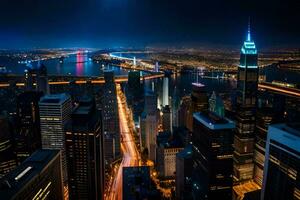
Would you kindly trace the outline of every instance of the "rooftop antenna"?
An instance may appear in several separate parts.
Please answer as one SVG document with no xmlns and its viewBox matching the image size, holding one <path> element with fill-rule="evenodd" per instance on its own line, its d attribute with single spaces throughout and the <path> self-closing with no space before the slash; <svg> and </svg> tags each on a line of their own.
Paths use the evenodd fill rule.
<svg viewBox="0 0 300 200">
<path fill-rule="evenodd" d="M 251 41 L 251 31 L 250 20 L 250 16 L 248 19 L 248 28 L 247 41 Z"/>
</svg>

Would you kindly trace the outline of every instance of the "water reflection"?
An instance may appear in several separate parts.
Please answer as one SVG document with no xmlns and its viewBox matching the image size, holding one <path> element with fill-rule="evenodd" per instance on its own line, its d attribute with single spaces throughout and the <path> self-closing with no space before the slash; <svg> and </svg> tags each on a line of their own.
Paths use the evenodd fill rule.
<svg viewBox="0 0 300 200">
<path fill-rule="evenodd" d="M 84 63 L 85 65 L 87 54 L 83 54 L 82 52 L 78 52 L 76 56 L 76 75 L 78 76 L 82 76 L 83 74 L 83 68 L 85 68 Z"/>
<path fill-rule="evenodd" d="M 62 60 L 60 59 L 52 59 L 41 61 L 47 68 L 49 75 L 65 75 L 88 76 L 103 76 L 103 70 L 107 68 L 106 66 L 102 67 L 99 63 L 94 62 L 90 59 L 91 55 L 87 53 L 83 52 L 79 52 L 76 54 L 70 55 Z M 26 65 L 24 64 L 18 64 L 15 60 L 5 61 L 6 62 L 0 60 L 0 65 L 6 66 L 7 70 L 14 74 L 19 74 L 23 75 Z M 125 75 L 128 73 L 127 70 L 120 68 L 116 66 L 110 66 L 110 69 L 114 70 L 115 76 L 121 75 Z M 36 67 L 37 62 L 35 62 L 31 64 Z"/>
</svg>

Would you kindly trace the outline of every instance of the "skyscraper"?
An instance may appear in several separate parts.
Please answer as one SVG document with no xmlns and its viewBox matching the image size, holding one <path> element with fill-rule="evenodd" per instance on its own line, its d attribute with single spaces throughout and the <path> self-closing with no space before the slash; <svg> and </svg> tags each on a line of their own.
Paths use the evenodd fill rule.
<svg viewBox="0 0 300 200">
<path fill-rule="evenodd" d="M 163 107 L 162 114 L 162 127 L 163 131 L 168 131 L 172 132 L 172 115 L 171 110 L 169 105 L 167 105 Z"/>
<path fill-rule="evenodd" d="M 131 97 L 133 101 L 139 101 L 143 94 L 143 88 L 140 79 L 141 78 L 140 71 L 129 71 L 128 76 L 128 93 L 130 93 L 130 97 Z"/>
<path fill-rule="evenodd" d="M 148 150 L 149 159 L 153 161 L 157 160 L 156 159 L 156 138 L 158 131 L 158 124 L 157 115 L 155 114 L 150 114 L 146 116 L 145 123 L 146 144 L 146 146 Z"/>
<path fill-rule="evenodd" d="M 188 146 L 183 149 L 183 150 L 176 154 L 176 182 L 175 180 L 176 186 L 176 199 L 179 200 L 186 199 L 184 200 L 192 199 L 191 195 L 192 181 L 193 162 L 192 155 L 192 145 L 188 145 Z"/>
<path fill-rule="evenodd" d="M 104 163 L 103 142 L 102 119 L 100 111 L 96 110 L 95 103 L 93 99 L 89 97 L 84 97 L 79 101 L 79 105 L 74 110 L 72 114 L 71 120 L 67 126 L 66 131 L 66 143 L 68 167 L 69 191 L 70 199 L 103 199 L 104 189 Z"/>
<path fill-rule="evenodd" d="M 179 105 L 178 114 L 178 122 L 179 127 L 187 127 L 189 114 L 190 110 L 191 97 L 189 96 L 184 96 L 183 98 L 182 96 L 180 107 Z"/>
<path fill-rule="evenodd" d="M 169 178 L 173 179 L 175 178 L 176 168 L 176 154 L 182 150 L 184 150 L 182 146 L 175 143 L 176 144 L 170 144 L 171 133 L 169 132 L 160 132 L 157 137 L 157 147 L 156 152 L 157 150 L 156 164 L 158 171 L 158 173 L 159 177 L 164 178 Z"/>
<path fill-rule="evenodd" d="M 250 33 L 250 24 L 249 27 L 247 38 L 243 45 L 241 49 L 240 64 L 238 68 L 237 93 L 237 118 L 236 116 L 237 124 L 237 130 L 234 139 L 234 145 L 235 149 L 234 154 L 234 182 L 240 182 L 244 180 L 248 180 L 253 178 L 253 170 L 254 166 L 253 162 L 254 140 L 255 123 L 255 119 L 257 100 L 258 76 L 257 50 L 255 44 L 252 39 Z"/>
<path fill-rule="evenodd" d="M 139 118 L 139 134 L 140 144 L 141 150 L 143 150 L 147 148 L 146 142 L 147 142 L 146 136 L 147 138 L 146 131 L 146 125 L 147 113 L 145 112 L 143 112 Z"/>
<path fill-rule="evenodd" d="M 297 91 L 296 89 L 294 95 L 290 95 L 284 91 L 291 89 L 286 87 L 268 83 L 262 83 L 272 86 L 272 87 L 281 91 L 280 93 L 275 91 L 260 88 L 258 92 L 258 101 L 256 117 L 256 131 L 255 138 L 254 161 L 254 180 L 261 188 L 262 186 L 265 158 L 266 142 L 267 138 L 268 128 L 270 124 L 279 123 L 290 123 L 299 122 L 300 118 L 300 110 L 299 106 L 300 99 L 299 94 L 297 97 Z"/>
<path fill-rule="evenodd" d="M 158 108 L 157 101 L 157 95 L 152 91 L 146 91 L 145 94 L 145 98 L 144 111 L 146 111 L 148 113 L 157 113 L 157 106 Z"/>
<path fill-rule="evenodd" d="M 154 72 L 159 72 L 159 64 L 160 63 L 156 62 L 154 68 Z"/>
<path fill-rule="evenodd" d="M 164 77 L 163 82 L 163 107 L 166 107 L 164 106 L 169 105 L 169 79 L 168 77 Z"/>
<path fill-rule="evenodd" d="M 19 166 L 0 180 L 0 193 L 1 199 L 22 199 L 27 200 L 35 199 L 63 200 L 62 183 L 61 160 L 60 155 L 61 155 L 59 150 L 39 150 L 34 153 L 28 158 Z"/>
<path fill-rule="evenodd" d="M 32 91 L 33 89 L 33 77 L 31 68 L 28 68 L 24 70 L 24 78 L 25 90 L 28 91 Z"/>
<path fill-rule="evenodd" d="M 158 117 L 157 100 L 157 96 L 151 91 L 147 91 L 145 95 L 145 99 L 144 110 L 140 118 L 140 130 L 142 142 L 148 150 L 149 159 L 153 160 L 154 162 L 156 159 L 156 137 L 158 130 Z"/>
<path fill-rule="evenodd" d="M 220 96 L 216 95 L 216 94 L 214 91 L 213 93 L 209 99 L 209 109 L 212 113 L 213 112 L 221 117 L 224 117 L 225 115 L 225 111 L 224 104 Z"/>
<path fill-rule="evenodd" d="M 300 158 L 300 124 L 277 124 L 269 126 L 266 147 L 266 156 L 264 168 L 264 172 L 263 185 L 261 199 L 266 200 L 275 200 L 296 199 L 300 199 L 300 178 L 299 174 Z"/>
<path fill-rule="evenodd" d="M 4 176 L 6 174 L 14 169 L 17 165 L 16 158 L 13 151 L 13 139 L 12 128 L 7 117 L 3 115 L 0 115 L 0 178 Z"/>
<path fill-rule="evenodd" d="M 136 57 L 134 57 L 133 60 L 133 65 L 136 66 L 137 64 Z"/>
<path fill-rule="evenodd" d="M 41 133 L 42 141 L 42 148 L 45 149 L 57 150 L 61 150 L 62 175 L 63 179 L 65 198 L 68 194 L 68 187 L 67 164 L 66 157 L 65 134 L 65 127 L 67 123 L 71 118 L 72 106 L 71 100 L 69 95 L 62 93 L 63 94 L 47 95 L 42 97 L 39 102 L 40 114 Z"/>
<path fill-rule="evenodd" d="M 128 106 L 132 108 L 134 120 L 136 123 L 138 120 L 137 116 L 138 116 L 143 112 L 144 106 L 144 88 L 142 83 L 141 82 L 141 72 L 139 71 L 129 71 L 128 76 L 128 84 L 126 96 L 127 98 Z"/>
<path fill-rule="evenodd" d="M 178 112 L 180 104 L 180 95 L 179 91 L 176 86 L 175 84 L 173 91 L 173 94 L 171 100 L 171 105 L 172 121 L 172 125 L 173 127 L 177 127 L 179 126 L 178 117 Z"/>
<path fill-rule="evenodd" d="M 33 91 L 34 89 L 34 81 L 36 84 L 36 91 L 42 92 L 45 94 L 49 94 L 49 88 L 47 71 L 47 67 L 39 62 L 38 62 L 36 67 L 33 67 L 31 64 L 27 66 L 26 70 L 24 71 L 25 89 L 27 91 Z"/>
<path fill-rule="evenodd" d="M 275 118 L 275 113 L 277 113 L 273 111 L 276 110 L 269 107 L 265 107 L 261 108 L 258 108 L 256 115 L 256 134 L 255 138 L 254 159 L 254 165 L 255 163 L 254 169 L 254 173 L 253 178 L 257 184 L 261 187 L 262 185 L 265 156 L 265 151 L 267 134 L 269 125 L 273 123 L 278 120 L 278 121 L 282 121 L 279 119 L 281 118 L 279 112 Z"/>
<path fill-rule="evenodd" d="M 50 91 L 49 90 L 48 78 L 47 71 L 47 67 L 43 64 L 38 63 L 36 71 L 36 87 L 37 91 L 41 91 L 42 92 L 46 95 L 47 93 L 48 95 Z"/>
<path fill-rule="evenodd" d="M 233 140 L 235 125 L 235 123 L 228 119 L 220 117 L 213 113 L 209 112 L 200 112 L 194 114 L 194 131 L 192 135 L 193 151 L 193 160 L 192 191 L 193 199 L 225 199 L 232 200 L 232 189 L 233 181 L 232 183 L 233 163 Z"/>
<path fill-rule="evenodd" d="M 207 95 L 206 86 L 200 83 L 192 83 L 191 106 L 190 104 L 190 106 L 187 118 L 187 127 L 191 132 L 193 129 L 193 114 L 196 112 L 206 112 L 208 109 L 208 99 Z"/>
<path fill-rule="evenodd" d="M 110 136 L 105 136 L 104 143 L 114 144 L 114 154 L 112 154 L 111 150 L 107 149 L 105 149 L 105 157 L 108 158 L 110 154 L 114 156 L 108 160 L 113 160 L 118 157 L 120 156 L 120 137 L 119 122 L 118 107 L 117 100 L 116 87 L 114 77 L 114 72 L 112 71 L 105 71 L 104 74 L 105 83 L 104 88 L 104 94 L 102 100 L 103 122 L 104 134 Z"/>
<path fill-rule="evenodd" d="M 15 150 L 18 162 L 19 164 L 23 161 L 28 157 L 35 151 L 41 147 L 41 140 L 40 123 L 39 108 L 38 104 L 41 97 L 43 93 L 34 91 L 27 91 L 20 94 L 17 98 L 17 122 L 18 120 L 17 127 L 17 132 L 15 136 Z"/>
</svg>

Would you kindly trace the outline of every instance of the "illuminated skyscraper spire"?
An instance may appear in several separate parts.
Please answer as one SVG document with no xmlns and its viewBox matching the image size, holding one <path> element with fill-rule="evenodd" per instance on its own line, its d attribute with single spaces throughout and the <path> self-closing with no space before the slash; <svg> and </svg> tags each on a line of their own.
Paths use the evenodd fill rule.
<svg viewBox="0 0 300 200">
<path fill-rule="evenodd" d="M 244 45 L 242 46 L 241 53 L 243 54 L 247 54 L 247 55 L 251 54 L 253 55 L 257 54 L 257 52 L 256 47 L 254 42 L 251 38 L 250 23 L 250 19 L 249 17 L 248 28 L 247 37 L 245 41 L 244 40 Z"/>
<path fill-rule="evenodd" d="M 258 75 L 258 59 L 257 50 L 254 42 L 251 38 L 250 29 L 250 19 L 249 17 L 248 32 L 247 37 L 242 47 L 241 51 L 240 60 L 240 64 L 238 68 L 237 91 L 237 98 L 236 111 L 237 119 L 236 121 L 237 129 L 234 140 L 235 153 L 234 154 L 234 181 L 238 183 L 249 180 L 253 178 L 254 161 L 253 156 L 254 152 L 255 130 L 255 122 L 257 99 Z"/>
<path fill-rule="evenodd" d="M 247 41 L 250 42 L 251 40 L 251 31 L 250 22 L 250 18 L 249 16 L 248 24 L 248 28 Z"/>
</svg>

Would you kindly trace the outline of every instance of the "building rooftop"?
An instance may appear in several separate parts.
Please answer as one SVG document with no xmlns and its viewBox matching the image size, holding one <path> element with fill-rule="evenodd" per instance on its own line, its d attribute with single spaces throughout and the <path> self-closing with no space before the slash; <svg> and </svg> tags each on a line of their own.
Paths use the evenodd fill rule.
<svg viewBox="0 0 300 200">
<path fill-rule="evenodd" d="M 197 93 L 198 92 L 207 94 L 206 93 L 206 86 L 204 84 L 195 82 L 193 83 L 192 84 L 192 92 L 196 92 Z"/>
<path fill-rule="evenodd" d="M 47 95 L 43 96 L 40 100 L 40 104 L 58 104 L 62 103 L 68 99 L 70 98 L 68 94 L 64 93 L 60 93 L 62 94 L 55 94 Z"/>
<path fill-rule="evenodd" d="M 90 114 L 93 110 L 95 106 L 94 99 L 89 96 L 84 96 L 80 98 L 78 105 L 73 111 L 73 115 L 86 115 Z"/>
<path fill-rule="evenodd" d="M 12 199 L 14 195 L 18 193 L 28 182 L 32 180 L 36 177 L 40 175 L 40 174 L 43 170 L 49 163 L 52 160 L 57 156 L 59 155 L 59 150 L 42 150 L 42 149 L 35 152 L 20 165 L 16 169 L 9 173 L 1 179 L 0 180 L 0 194 L 1 198 L 6 199 Z"/>
<path fill-rule="evenodd" d="M 300 137 L 300 123 L 294 123 L 290 124 L 282 124 L 272 125 L 272 126 L 284 131 L 296 136 Z"/>
<path fill-rule="evenodd" d="M 81 106 L 77 107 L 74 111 L 73 114 L 80 115 L 89 114 L 90 110 L 91 110 L 91 106 Z"/>
<path fill-rule="evenodd" d="M 97 128 L 101 120 L 101 111 L 100 111 L 96 109 L 94 99 L 89 97 L 85 97 L 80 99 L 78 104 L 76 108 L 73 110 L 71 120 L 66 124 L 66 128 L 64 128 L 68 131 L 83 131 L 81 132 L 94 131 L 96 127 Z"/>
<path fill-rule="evenodd" d="M 192 86 L 198 87 L 202 88 L 206 86 L 205 85 L 201 83 L 197 83 L 195 82 L 191 84 L 193 85 Z"/>
<path fill-rule="evenodd" d="M 178 153 L 177 152 L 177 157 L 184 158 L 191 158 L 192 156 L 192 145 L 190 144 L 186 146 L 183 150 Z"/>
<path fill-rule="evenodd" d="M 235 123 L 227 118 L 222 118 L 218 116 L 211 112 L 199 112 L 193 114 L 194 119 L 198 121 L 204 125 L 208 128 L 212 130 L 227 129 L 231 129 L 235 128 Z"/>
<path fill-rule="evenodd" d="M 270 139 L 278 142 L 286 146 L 291 149 L 293 149 L 299 152 L 300 152 L 300 126 L 297 122 L 297 124 L 274 124 L 269 126 L 268 133 L 268 143 Z"/>
<path fill-rule="evenodd" d="M 252 181 L 245 182 L 241 184 L 233 186 L 233 192 L 239 197 L 236 199 L 242 199 L 244 198 L 246 193 L 249 193 L 255 191 L 262 189 L 261 188 L 258 184 L 251 180 Z"/>
<path fill-rule="evenodd" d="M 171 145 L 170 144 L 171 133 L 167 131 L 163 131 L 165 132 L 161 132 L 156 136 L 157 142 L 157 146 L 167 147 Z"/>
</svg>

